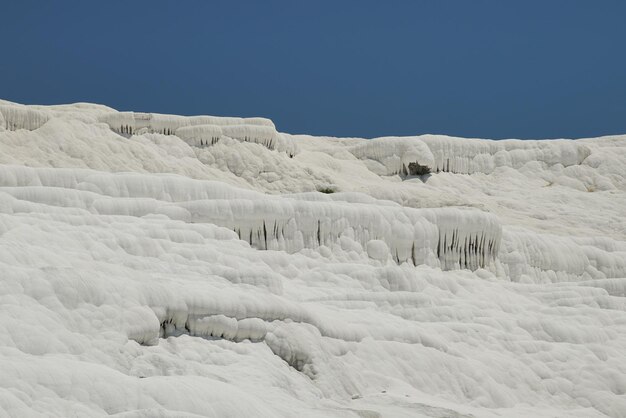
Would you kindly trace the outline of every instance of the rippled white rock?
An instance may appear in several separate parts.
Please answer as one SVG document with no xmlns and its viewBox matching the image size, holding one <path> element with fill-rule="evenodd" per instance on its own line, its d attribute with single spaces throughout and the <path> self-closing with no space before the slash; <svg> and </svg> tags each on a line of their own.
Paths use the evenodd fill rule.
<svg viewBox="0 0 626 418">
<path fill-rule="evenodd" d="M 187 117 L 115 111 L 99 105 L 24 106 L 0 100 L 0 224 L 0 411 L 2 416 L 118 416 L 122 417 L 229 416 L 528 416 L 563 417 L 626 416 L 626 135 L 573 141 L 492 141 L 431 136 L 369 140 L 307 137 L 276 133 L 273 122 L 262 118 Z M 430 168 L 431 175 L 411 176 L 411 163 Z"/>
<path fill-rule="evenodd" d="M 4 105 L 0 103 L 0 124 L 2 124 L 4 129 L 15 131 L 19 129 L 34 130 L 42 126 L 50 117 L 44 112 L 20 105 L 13 104 L 9 105 Z"/>
</svg>

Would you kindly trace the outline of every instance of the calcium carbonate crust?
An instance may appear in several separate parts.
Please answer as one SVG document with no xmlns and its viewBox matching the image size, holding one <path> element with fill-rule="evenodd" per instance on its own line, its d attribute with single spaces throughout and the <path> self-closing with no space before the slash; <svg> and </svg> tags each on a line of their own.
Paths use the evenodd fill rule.
<svg viewBox="0 0 626 418">
<path fill-rule="evenodd" d="M 626 417 L 626 152 L 626 136 L 554 141 L 494 141 L 429 135 L 372 139 L 312 137 L 279 133 L 270 119 L 167 115 L 118 111 L 99 105 L 26 106 L 0 100 L 0 416 L 117 416 L 121 417 L 236 416 L 467 416 Z"/>
</svg>

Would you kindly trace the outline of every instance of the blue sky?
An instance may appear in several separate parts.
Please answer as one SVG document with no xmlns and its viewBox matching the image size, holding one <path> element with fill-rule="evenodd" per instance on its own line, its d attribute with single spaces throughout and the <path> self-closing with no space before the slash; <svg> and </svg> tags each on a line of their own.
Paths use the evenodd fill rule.
<svg viewBox="0 0 626 418">
<path fill-rule="evenodd" d="M 281 132 L 367 137 L 429 133 L 492 138 L 526 138 L 585 137 L 626 132 L 626 0 L 487 1 L 483 0 L 435 1 L 276 1 L 51 1 L 18 0 L 2 3 L 0 78 L 0 98 L 30 104 L 48 104 L 86 101 L 106 104 L 118 109 L 183 114 L 262 116 L 273 118 Z"/>
</svg>

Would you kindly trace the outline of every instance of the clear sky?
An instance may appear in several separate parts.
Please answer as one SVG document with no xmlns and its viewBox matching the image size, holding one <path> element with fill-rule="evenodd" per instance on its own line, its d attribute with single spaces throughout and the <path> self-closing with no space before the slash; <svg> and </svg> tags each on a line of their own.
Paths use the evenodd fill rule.
<svg viewBox="0 0 626 418">
<path fill-rule="evenodd" d="M 5 0 L 0 6 L 0 98 L 30 104 L 50 104 L 83 101 L 102 103 L 118 109 L 183 114 L 262 116 L 272 118 L 281 132 L 367 137 L 429 133 L 491 138 L 532 138 L 579 137 L 626 133 L 626 0 L 507 0 L 307 1 L 303 0 L 227 1 L 192 0 L 166 1 L 79 1 Z"/>
</svg>

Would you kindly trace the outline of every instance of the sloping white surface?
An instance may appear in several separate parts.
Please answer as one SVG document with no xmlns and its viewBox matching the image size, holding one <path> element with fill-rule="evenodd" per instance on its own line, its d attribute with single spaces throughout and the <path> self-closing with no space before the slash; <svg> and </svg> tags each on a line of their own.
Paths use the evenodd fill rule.
<svg viewBox="0 0 626 418">
<path fill-rule="evenodd" d="M 250 416 L 563 417 L 626 416 L 626 136 L 573 141 L 492 141 L 431 136 L 369 140 L 306 137 L 277 133 L 271 120 L 257 118 L 184 117 L 115 111 L 100 105 L 26 106 L 0 102 L 0 220 L 0 416 L 96 416 L 143 417 Z M 406 169 L 411 162 L 430 167 L 432 175 L 413 177 Z"/>
</svg>

